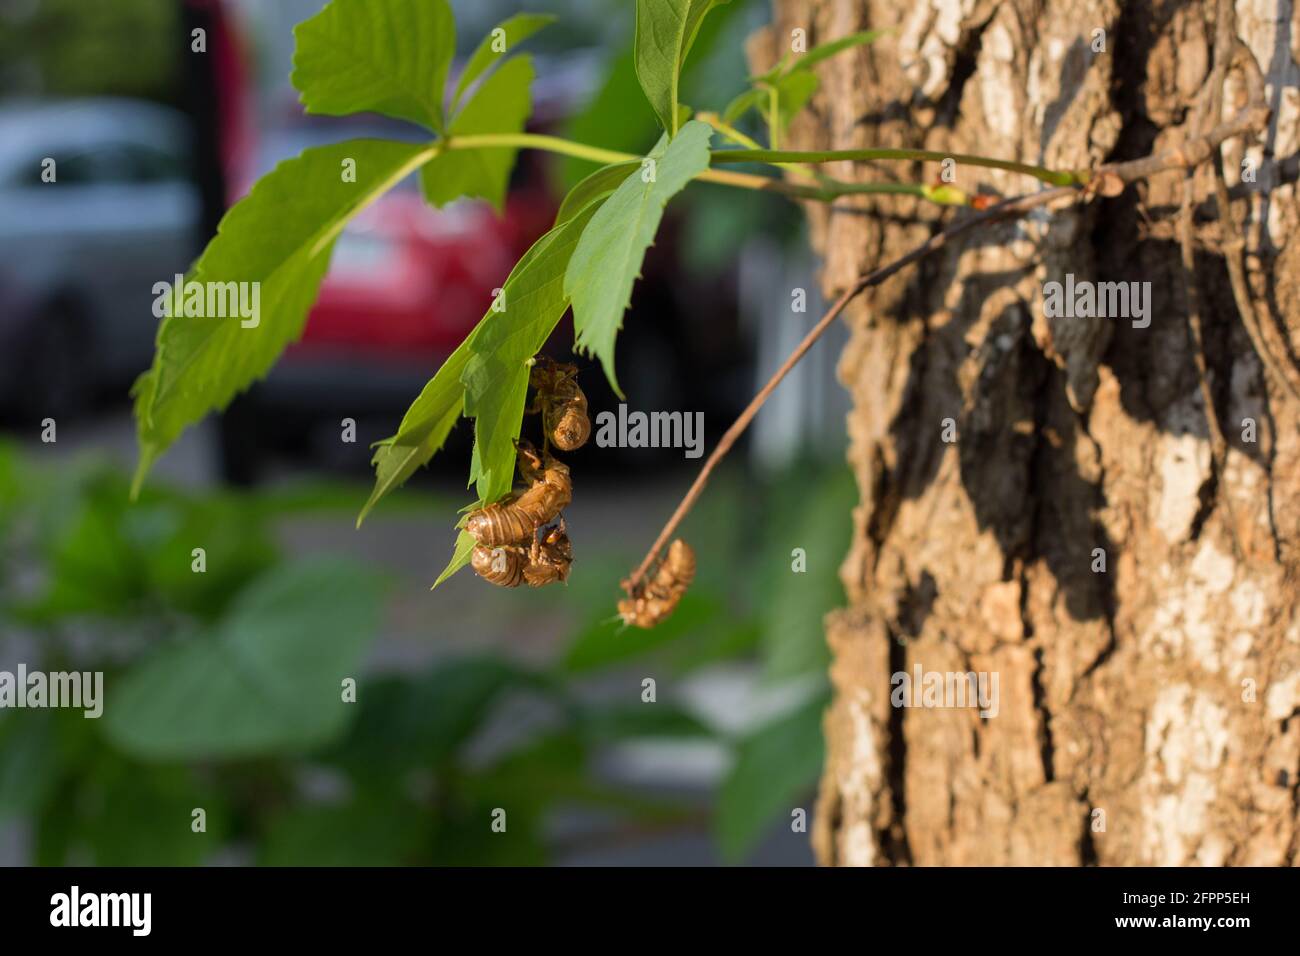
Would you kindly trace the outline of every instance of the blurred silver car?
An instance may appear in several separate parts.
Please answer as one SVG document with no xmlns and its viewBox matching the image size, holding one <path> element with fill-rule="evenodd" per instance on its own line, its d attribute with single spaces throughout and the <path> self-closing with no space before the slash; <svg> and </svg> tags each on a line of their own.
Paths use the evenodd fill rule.
<svg viewBox="0 0 1300 956">
<path fill-rule="evenodd" d="M 98 98 L 0 105 L 0 403 L 24 416 L 66 413 L 82 408 L 98 387 L 125 383 L 149 365 L 157 321 L 153 312 L 153 286 L 187 270 L 199 244 L 200 197 L 190 178 L 189 129 L 182 114 L 144 101 Z"/>
</svg>

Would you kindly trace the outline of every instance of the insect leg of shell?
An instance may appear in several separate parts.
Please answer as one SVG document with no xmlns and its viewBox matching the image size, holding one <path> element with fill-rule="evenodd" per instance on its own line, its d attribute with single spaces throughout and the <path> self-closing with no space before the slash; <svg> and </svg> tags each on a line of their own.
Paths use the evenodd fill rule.
<svg viewBox="0 0 1300 956">
<path fill-rule="evenodd" d="M 525 580 L 531 587 L 540 587 L 556 581 L 567 581 L 573 558 L 572 547 L 567 535 L 562 517 L 557 524 L 542 530 L 541 539 L 534 542 L 529 551 L 529 561 L 523 572 Z"/>
<path fill-rule="evenodd" d="M 525 440 L 515 440 L 517 463 L 520 476 L 523 481 L 530 484 L 540 479 L 543 475 L 545 464 L 544 458 L 531 443 Z"/>
</svg>

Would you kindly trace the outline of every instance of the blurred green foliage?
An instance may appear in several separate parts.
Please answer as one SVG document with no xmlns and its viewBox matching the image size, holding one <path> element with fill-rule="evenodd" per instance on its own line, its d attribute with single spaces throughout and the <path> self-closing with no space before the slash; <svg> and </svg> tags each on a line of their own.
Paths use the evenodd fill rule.
<svg viewBox="0 0 1300 956">
<path fill-rule="evenodd" d="M 632 555 L 591 556 L 568 590 L 512 593 L 527 607 L 589 610 L 551 665 L 524 664 L 495 653 L 447 656 L 416 672 L 369 674 L 364 660 L 381 627 L 384 585 L 372 568 L 338 558 L 287 558 L 276 545 L 275 520 L 314 509 L 345 523 L 355 495 L 297 490 L 252 494 L 151 490 L 131 506 L 123 474 L 100 463 L 39 467 L 0 443 L 0 633 L 27 648 L 29 669 L 105 671 L 104 717 L 93 721 L 77 710 L 0 711 L 0 821 L 26 820 L 34 863 L 189 865 L 217 861 L 307 865 L 546 863 L 564 852 L 553 827 L 556 814 L 582 807 L 622 827 L 650 829 L 700 826 L 700 801 L 639 793 L 594 771 L 595 757 L 631 742 L 693 741 L 725 746 L 735 759 L 719 794 L 714 831 L 726 859 L 739 862 L 810 790 L 821 764 L 820 716 L 826 697 L 821 615 L 840 600 L 834 571 L 847 545 L 852 486 L 846 474 L 803 465 L 782 481 L 758 485 L 724 472 L 683 529 L 701 551 L 700 577 L 671 620 L 653 632 L 624 631 L 609 618 L 612 597 Z M 676 700 L 673 677 L 757 656 L 769 681 L 803 681 L 790 709 L 737 736 Z M 642 674 L 660 675 L 660 700 L 648 706 L 637 697 Z M 794 547 L 808 549 L 808 573 L 791 573 Z M 491 831 L 495 809 L 506 809 L 509 839 Z M 343 702 L 341 678 L 357 676 L 356 704 Z M 191 572 L 195 542 L 206 548 L 206 573 Z M 204 810 L 206 832 L 192 831 L 194 809 Z M 509 716 L 523 706 L 533 715 L 521 727 Z"/>
<path fill-rule="evenodd" d="M 740 237 L 754 235 L 793 238 L 800 234 L 802 211 L 781 197 L 698 184 L 684 193 L 673 207 L 682 224 L 680 266 L 698 276 L 714 275 L 733 262 Z M 640 154 L 648 153 L 661 132 L 654 113 L 641 90 L 635 70 L 633 3 L 621 3 L 606 18 L 614 38 L 605 46 L 610 52 L 599 82 L 585 104 L 570 117 L 559 133 L 575 141 Z M 745 56 L 745 40 L 771 14 L 762 0 L 734 0 L 716 8 L 705 18 L 682 71 L 682 101 L 694 109 L 720 112 L 733 95 L 747 85 L 749 72 Z M 593 170 L 590 163 L 566 157 L 553 164 L 558 194 L 562 195 Z M 756 133 L 762 124 L 752 114 L 740 123 Z"/>
<path fill-rule="evenodd" d="M 107 95 L 136 96 L 173 103 L 179 89 L 176 78 L 182 52 L 178 3 L 173 0 L 113 0 L 104 3 L 81 0 L 31 0 L 0 5 L 0 83 L 7 92 L 64 96 Z M 147 55 L 123 55 L 123 51 L 149 51 Z"/>
</svg>

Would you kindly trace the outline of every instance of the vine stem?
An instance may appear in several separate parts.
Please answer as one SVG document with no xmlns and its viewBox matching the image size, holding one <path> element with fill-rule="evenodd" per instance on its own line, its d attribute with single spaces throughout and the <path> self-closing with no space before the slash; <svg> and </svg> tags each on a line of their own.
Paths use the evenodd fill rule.
<svg viewBox="0 0 1300 956">
<path fill-rule="evenodd" d="M 725 121 L 717 113 L 702 111 L 696 114 L 696 118 L 710 125 L 718 132 L 743 148 L 752 149 L 762 149 L 761 144 L 738 130 L 733 126 Z"/>
<path fill-rule="evenodd" d="M 1088 184 L 1088 171 L 1056 171 L 1033 165 L 972 155 L 913 149 L 874 148 L 868 149 L 813 151 L 801 151 L 770 149 L 730 149 L 712 151 L 713 164 L 749 163 L 754 162 L 777 164 L 786 163 L 819 163 L 841 161 L 865 162 L 886 160 L 939 161 L 950 159 L 960 164 L 1004 170 L 1027 175 L 1054 186 L 1080 186 Z"/>
<path fill-rule="evenodd" d="M 761 163 L 779 166 L 790 163 L 815 164 L 844 161 L 859 162 L 896 160 L 919 161 L 940 161 L 951 159 L 960 164 L 1017 172 L 1056 186 L 1086 186 L 1090 175 L 1088 171 L 1056 171 L 1032 165 L 974 155 L 912 149 L 874 148 L 868 149 L 806 151 L 769 149 L 728 149 L 711 151 L 711 163 L 716 164 Z M 603 164 L 620 163 L 644 158 L 636 154 L 593 146 L 545 134 L 520 133 L 457 135 L 444 141 L 446 150 L 486 148 L 534 148 Z M 761 187 L 786 192 L 792 184 L 755 176 L 748 179 L 768 184 Z M 740 180 L 719 178 L 713 169 L 698 176 L 701 180 L 737 184 Z M 866 192 L 872 184 L 857 183 L 854 192 Z M 831 189 L 804 198 L 827 198 L 823 194 L 836 191 Z"/>
<path fill-rule="evenodd" d="M 592 146 L 550 135 L 527 133 L 511 134 L 482 134 L 451 137 L 445 141 L 448 150 L 487 148 L 531 148 L 570 156 L 602 164 L 612 164 L 639 160 L 644 158 L 635 154 Z"/>
<path fill-rule="evenodd" d="M 941 205 L 968 205 L 969 201 L 965 193 L 950 186 L 936 187 L 913 183 L 854 183 L 829 180 L 815 185 L 790 182 L 784 179 L 726 170 L 707 169 L 695 178 L 700 181 L 757 191 L 779 193 L 790 198 L 829 202 L 844 196 L 864 194 L 900 194 L 911 195 Z M 483 134 L 452 137 L 440 142 L 446 151 L 499 148 L 532 148 L 603 164 L 634 162 L 645 158 L 636 154 L 596 147 L 545 134 L 520 133 L 516 134 Z M 725 150 L 711 152 L 712 162 L 720 162 L 718 157 L 741 153 L 767 153 L 772 151 Z M 804 162 L 824 162 L 829 160 L 812 158 L 823 154 L 788 152 L 781 156 L 809 156 Z M 984 165 L 999 164 L 998 160 L 983 160 Z M 720 161 L 726 163 L 737 161 L 728 158 Z M 801 162 L 797 158 L 788 162 Z"/>
<path fill-rule="evenodd" d="M 808 164 L 786 163 L 776 163 L 778 168 L 801 181 L 816 187 L 820 186 L 835 194 L 831 198 L 863 191 L 860 183 L 851 183 L 831 178 L 820 171 L 811 169 Z M 696 118 L 714 128 L 718 133 L 745 149 L 763 150 L 761 145 L 726 122 L 717 113 L 706 111 L 696 112 Z M 930 187 L 907 184 L 907 188 L 898 191 L 920 196 L 931 201 L 939 202 L 934 193 L 941 187 Z M 888 188 L 872 188 L 873 192 L 888 192 Z M 940 204 L 969 204 L 969 201 L 961 203 L 945 202 Z"/>
<path fill-rule="evenodd" d="M 1084 174 L 1088 186 L 1084 189 L 1063 185 L 1007 200 L 953 224 L 890 263 L 862 275 L 839 296 L 728 429 L 701 468 L 699 474 L 637 568 L 621 585 L 632 596 L 660 553 L 702 493 L 712 472 L 733 446 L 777 386 L 839 316 L 846 306 L 866 289 L 879 284 L 907 266 L 940 249 L 965 232 L 1001 219 L 1019 217 L 1037 208 L 1061 200 L 1073 201 L 1098 195 L 1116 195 L 1125 185 L 1167 170 L 1193 168 L 1206 160 L 1223 142 L 1241 134 L 1258 133 L 1267 126 L 1270 112 L 1257 87 L 1252 89 L 1248 104 L 1234 117 L 1181 145 L 1134 160 L 1106 165 Z"/>
</svg>

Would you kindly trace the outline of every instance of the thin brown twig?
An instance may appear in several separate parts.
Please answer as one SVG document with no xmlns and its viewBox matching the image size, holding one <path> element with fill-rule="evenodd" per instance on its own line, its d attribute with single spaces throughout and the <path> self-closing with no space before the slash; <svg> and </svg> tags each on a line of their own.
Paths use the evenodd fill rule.
<svg viewBox="0 0 1300 956">
<path fill-rule="evenodd" d="M 1244 555 L 1236 534 L 1235 516 L 1225 489 L 1227 457 L 1227 444 L 1219 418 L 1205 358 L 1204 339 L 1199 296 L 1195 270 L 1193 214 L 1197 168 L 1188 171 L 1183 183 L 1182 207 L 1179 218 L 1178 230 L 1193 361 L 1195 366 L 1210 438 L 1213 478 L 1220 492 L 1220 499 L 1228 514 L 1228 528 L 1237 559 Z"/>
<path fill-rule="evenodd" d="M 986 210 L 956 222 L 892 262 L 859 277 L 834 302 L 724 434 L 637 569 L 621 583 L 624 590 L 633 595 L 657 557 L 701 495 L 710 476 L 782 380 L 831 325 L 849 303 L 868 288 L 875 286 L 914 262 L 946 246 L 953 239 L 980 226 L 1008 218 L 1015 218 L 1061 199 L 1077 200 L 1113 194 L 1125 185 L 1173 169 L 1195 167 L 1209 159 L 1223 142 L 1236 136 L 1261 130 L 1268 123 L 1269 111 L 1261 95 L 1252 89 L 1248 104 L 1237 115 L 1177 147 L 1131 161 L 1104 165 L 1090 178 L 1088 187 L 1057 187 L 1005 200 Z"/>
<path fill-rule="evenodd" d="M 694 482 L 639 566 L 622 585 L 630 595 L 653 564 L 656 557 L 699 497 L 713 470 L 734 444 L 778 385 L 830 326 L 849 303 L 866 289 L 880 283 L 913 262 L 944 246 L 953 238 L 979 225 L 1001 218 L 1019 215 L 1057 199 L 1076 195 L 1080 191 L 1073 187 L 1057 187 L 1032 194 L 1011 199 L 958 223 L 935 235 L 902 257 L 861 277 L 839 296 L 727 430 L 702 467 Z"/>
<path fill-rule="evenodd" d="M 1190 336 L 1193 347 L 1193 361 L 1198 373 L 1198 380 L 1217 468 L 1221 467 L 1226 449 L 1226 443 L 1218 418 L 1204 354 L 1204 338 L 1200 307 L 1200 299 L 1195 276 L 1193 224 L 1195 170 L 1190 170 L 1183 184 L 1183 201 L 1178 224 L 1179 241 L 1183 270 Z"/>
<path fill-rule="evenodd" d="M 1300 404 L 1300 372 L 1293 358 L 1289 344 L 1285 341 L 1274 323 L 1261 321 L 1253 302 L 1246 275 L 1244 261 L 1245 240 L 1238 228 L 1231 207 L 1231 198 L 1224 173 L 1221 149 L 1216 149 L 1211 163 L 1214 173 L 1215 196 L 1218 213 L 1221 250 L 1227 267 L 1233 297 L 1244 326 L 1255 350 L 1265 368 L 1279 383 L 1292 400 Z M 1259 65 L 1253 54 L 1243 42 L 1238 39 L 1234 43 L 1234 60 L 1240 61 L 1245 70 L 1249 99 L 1263 99 L 1263 78 Z M 1226 3 L 1229 15 L 1234 13 L 1231 3 Z"/>
<path fill-rule="evenodd" d="M 1200 296 L 1196 278 L 1195 259 L 1194 212 L 1196 204 L 1196 186 L 1203 166 L 1199 164 L 1187 170 L 1182 183 L 1181 206 L 1177 228 L 1182 266 L 1190 344 L 1210 440 L 1212 461 L 1212 478 L 1218 488 L 1223 491 L 1227 461 L 1227 444 L 1219 418 L 1206 360 Z M 1203 94 L 1188 123 L 1188 128 L 1192 136 L 1202 136 L 1210 122 L 1221 114 L 1235 27 L 1230 0 L 1219 0 L 1214 65 Z M 1242 551 L 1236 539 L 1235 520 L 1228 497 L 1225 492 L 1220 498 L 1228 512 L 1228 523 L 1236 555 L 1240 559 Z"/>
<path fill-rule="evenodd" d="M 1276 332 L 1270 337 L 1270 326 L 1259 318 L 1250 293 L 1243 262 L 1245 241 L 1237 232 L 1221 158 L 1217 158 L 1214 164 L 1216 202 L 1219 210 L 1220 228 L 1220 246 L 1228 271 L 1233 297 L 1244 326 L 1262 363 L 1295 402 L 1300 403 L 1300 373 L 1290 355 L 1288 346 Z"/>
</svg>

